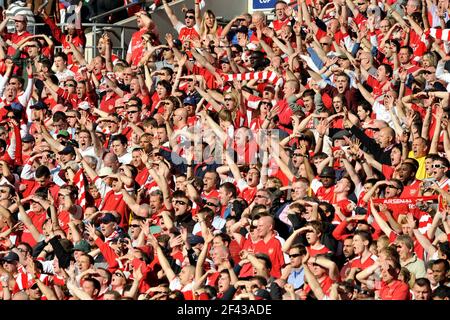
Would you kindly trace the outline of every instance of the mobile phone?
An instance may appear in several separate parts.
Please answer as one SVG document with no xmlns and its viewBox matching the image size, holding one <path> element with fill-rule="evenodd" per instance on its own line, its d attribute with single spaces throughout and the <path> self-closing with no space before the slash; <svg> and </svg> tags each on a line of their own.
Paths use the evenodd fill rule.
<svg viewBox="0 0 450 320">
<path fill-rule="evenodd" d="M 161 228 L 160 226 L 150 226 L 150 233 L 152 234 L 156 234 L 160 233 L 162 229 Z"/>
</svg>

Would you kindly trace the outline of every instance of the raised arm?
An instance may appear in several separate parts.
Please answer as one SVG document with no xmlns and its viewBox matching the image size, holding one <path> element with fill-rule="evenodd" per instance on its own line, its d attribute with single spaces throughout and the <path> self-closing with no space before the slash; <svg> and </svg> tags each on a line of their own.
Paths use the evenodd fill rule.
<svg viewBox="0 0 450 320">
<path fill-rule="evenodd" d="M 177 18 L 172 9 L 169 5 L 168 6 L 167 0 L 162 0 L 164 8 L 165 11 L 172 25 L 173 26 L 175 27 L 179 22 L 178 18 Z"/>
</svg>

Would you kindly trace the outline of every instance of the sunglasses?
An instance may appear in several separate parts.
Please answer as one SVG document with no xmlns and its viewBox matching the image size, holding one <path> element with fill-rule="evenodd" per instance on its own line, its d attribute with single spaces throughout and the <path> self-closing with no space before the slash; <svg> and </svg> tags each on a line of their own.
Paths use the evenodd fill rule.
<svg viewBox="0 0 450 320">
<path fill-rule="evenodd" d="M 269 102 L 261 102 L 261 105 L 266 105 L 271 106 L 273 105 Z"/>
<path fill-rule="evenodd" d="M 430 166 L 432 167 L 430 168 L 445 168 L 447 167 L 441 164 L 434 164 Z"/>
<path fill-rule="evenodd" d="M 220 205 L 210 202 L 206 202 L 207 207 L 208 206 L 212 206 L 217 207 Z"/>
<path fill-rule="evenodd" d="M 188 15 L 184 17 L 186 18 L 184 19 L 195 19 L 195 16 L 190 15 Z"/>
<path fill-rule="evenodd" d="M 300 254 L 292 254 L 288 256 L 290 257 L 288 258 L 295 258 L 301 256 Z"/>
<path fill-rule="evenodd" d="M 225 98 L 224 101 L 231 101 L 234 99 L 230 98 Z"/>
<path fill-rule="evenodd" d="M 322 44 L 322 42 L 319 44 L 324 45 L 328 45 L 326 46 L 331 45 L 331 43 L 323 42 Z"/>
<path fill-rule="evenodd" d="M 137 110 L 132 110 L 134 111 L 127 111 L 127 114 L 132 114 L 140 112 Z"/>
<path fill-rule="evenodd" d="M 136 224 L 132 224 L 131 223 L 130 228 L 138 228 L 141 226 Z"/>
</svg>

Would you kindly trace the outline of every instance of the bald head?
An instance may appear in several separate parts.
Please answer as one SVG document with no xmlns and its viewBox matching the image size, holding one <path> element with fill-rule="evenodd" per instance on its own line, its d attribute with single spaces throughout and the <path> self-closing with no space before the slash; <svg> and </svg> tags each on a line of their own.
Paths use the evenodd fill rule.
<svg viewBox="0 0 450 320">
<path fill-rule="evenodd" d="M 395 131 L 390 127 L 385 127 L 387 128 L 382 128 L 379 132 L 378 136 L 376 137 L 375 137 L 378 142 L 378 143 L 382 149 L 383 147 L 383 149 L 389 146 L 395 142 Z"/>
<path fill-rule="evenodd" d="M 185 122 L 187 120 L 188 114 L 187 109 L 185 108 L 179 108 L 174 111 L 174 121 L 179 122 Z"/>
<path fill-rule="evenodd" d="M 116 173 L 120 165 L 118 158 L 116 154 L 109 152 L 111 153 L 108 153 L 104 156 L 103 161 L 105 167 L 109 167 L 112 168 L 113 172 Z"/>
</svg>

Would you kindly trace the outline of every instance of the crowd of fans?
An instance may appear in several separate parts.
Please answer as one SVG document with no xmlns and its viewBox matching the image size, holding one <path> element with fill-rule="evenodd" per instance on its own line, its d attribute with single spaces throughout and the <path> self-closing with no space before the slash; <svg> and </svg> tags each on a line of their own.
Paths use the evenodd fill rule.
<svg viewBox="0 0 450 320">
<path fill-rule="evenodd" d="M 82 24 L 83 1 L 75 8 L 75 21 L 62 31 L 42 6 L 32 14 L 50 26 L 50 34 L 31 34 L 27 31 L 28 15 L 6 15 L 0 26 L 0 263 L 1 300 L 136 300 L 360 300 L 364 299 L 403 300 L 449 299 L 450 171 L 449 103 L 450 63 L 448 0 L 369 1 L 365 0 L 320 0 L 276 1 L 272 22 L 260 11 L 235 17 L 228 24 L 220 26 L 207 1 L 187 1 L 183 21 L 179 20 L 166 0 L 154 4 L 163 7 L 174 31 L 161 36 L 149 14 L 143 10 L 135 13 L 138 30 L 131 37 L 125 60 L 114 55 L 107 31 L 97 43 L 98 53 L 90 62 L 83 55 L 86 39 Z M 14 23 L 14 32 L 7 32 L 7 23 Z"/>
</svg>

